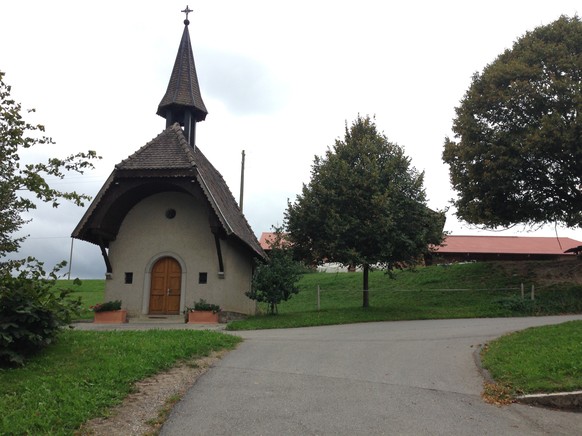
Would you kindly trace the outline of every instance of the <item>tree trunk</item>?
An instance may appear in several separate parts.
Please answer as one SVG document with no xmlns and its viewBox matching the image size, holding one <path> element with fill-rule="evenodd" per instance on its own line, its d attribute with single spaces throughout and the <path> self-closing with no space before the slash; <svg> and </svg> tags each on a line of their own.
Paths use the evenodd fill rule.
<svg viewBox="0 0 582 436">
<path fill-rule="evenodd" d="M 369 307 L 369 291 L 368 293 L 369 285 L 369 265 L 364 263 L 363 268 L 363 307 L 365 308 Z"/>
</svg>

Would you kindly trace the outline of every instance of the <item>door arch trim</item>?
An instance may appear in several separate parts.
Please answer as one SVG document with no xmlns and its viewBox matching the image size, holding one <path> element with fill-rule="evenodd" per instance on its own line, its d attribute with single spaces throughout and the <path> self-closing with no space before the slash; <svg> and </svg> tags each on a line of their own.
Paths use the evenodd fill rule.
<svg viewBox="0 0 582 436">
<path fill-rule="evenodd" d="M 179 312 L 182 313 L 185 307 L 185 300 L 187 277 L 187 271 L 186 264 L 180 255 L 174 252 L 167 251 L 158 253 L 151 258 L 150 259 L 145 268 L 144 277 L 142 315 L 149 315 L 149 309 L 151 285 L 151 273 L 154 266 L 159 259 L 166 257 L 174 258 L 180 265 L 181 269 L 181 286 L 180 305 Z"/>
</svg>

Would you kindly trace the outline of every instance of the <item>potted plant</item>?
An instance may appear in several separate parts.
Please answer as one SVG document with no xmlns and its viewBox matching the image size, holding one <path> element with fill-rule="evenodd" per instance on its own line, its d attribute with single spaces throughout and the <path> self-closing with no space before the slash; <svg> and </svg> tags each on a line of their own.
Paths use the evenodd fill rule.
<svg viewBox="0 0 582 436">
<path fill-rule="evenodd" d="M 208 303 L 203 299 L 201 299 L 195 303 L 193 307 L 186 307 L 187 323 L 218 323 L 219 321 L 218 317 L 221 310 L 219 305 Z"/>
<path fill-rule="evenodd" d="M 127 310 L 121 310 L 121 300 L 116 300 L 114 301 L 109 301 L 91 306 L 90 308 L 94 313 L 94 323 L 127 323 Z"/>
</svg>

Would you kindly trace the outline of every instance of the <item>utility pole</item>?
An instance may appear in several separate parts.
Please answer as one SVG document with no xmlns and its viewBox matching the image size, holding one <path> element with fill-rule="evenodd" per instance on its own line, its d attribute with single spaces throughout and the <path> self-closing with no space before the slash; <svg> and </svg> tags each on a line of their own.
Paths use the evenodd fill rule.
<svg viewBox="0 0 582 436">
<path fill-rule="evenodd" d="M 245 152 L 246 151 L 242 150 L 241 171 L 240 193 L 239 202 L 239 206 L 242 213 L 243 210 L 243 203 L 244 185 L 244 181 L 245 161 Z"/>
<path fill-rule="evenodd" d="M 72 260 L 73 256 L 73 246 L 74 240 L 72 237 L 71 240 L 70 256 L 69 260 L 68 277 L 68 280 L 72 279 L 71 278 Z"/>
</svg>

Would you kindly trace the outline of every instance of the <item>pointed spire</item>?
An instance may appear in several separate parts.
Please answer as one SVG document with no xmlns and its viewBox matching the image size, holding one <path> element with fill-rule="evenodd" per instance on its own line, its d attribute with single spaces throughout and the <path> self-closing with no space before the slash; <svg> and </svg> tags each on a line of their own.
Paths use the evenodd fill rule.
<svg viewBox="0 0 582 436">
<path fill-rule="evenodd" d="M 201 96 L 194 60 L 188 27 L 189 23 L 188 13 L 193 11 L 187 7 L 182 12 L 186 13 L 185 26 L 173 69 L 166 92 L 158 107 L 157 114 L 165 118 L 167 128 L 177 121 L 183 128 L 191 146 L 195 147 L 195 131 L 196 123 L 205 119 L 207 111 Z"/>
</svg>

